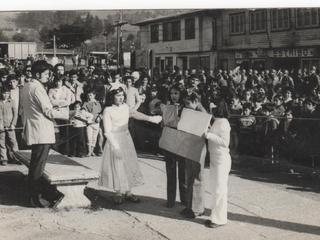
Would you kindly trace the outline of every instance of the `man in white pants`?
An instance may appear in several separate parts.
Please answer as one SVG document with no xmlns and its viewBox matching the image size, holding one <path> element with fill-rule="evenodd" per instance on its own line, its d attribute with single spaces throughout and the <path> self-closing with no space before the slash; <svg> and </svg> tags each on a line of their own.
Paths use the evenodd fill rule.
<svg viewBox="0 0 320 240">
<path fill-rule="evenodd" d="M 223 225 L 227 223 L 227 212 L 228 178 L 231 167 L 231 158 L 229 148 L 231 127 L 227 119 L 223 118 L 216 118 L 213 124 L 207 134 L 205 135 L 208 140 L 208 146 L 210 154 L 210 178 L 213 183 L 212 194 L 212 212 L 209 220 L 205 220 L 205 226 L 212 228 L 218 227 Z"/>
</svg>

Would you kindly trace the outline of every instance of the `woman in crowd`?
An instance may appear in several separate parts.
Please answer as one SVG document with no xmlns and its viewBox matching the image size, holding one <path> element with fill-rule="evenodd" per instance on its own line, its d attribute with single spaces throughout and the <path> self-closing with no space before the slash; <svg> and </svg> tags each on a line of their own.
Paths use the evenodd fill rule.
<svg viewBox="0 0 320 240">
<path fill-rule="evenodd" d="M 143 178 L 138 163 L 138 159 L 134 145 L 128 129 L 128 122 L 130 116 L 138 120 L 150 121 L 151 122 L 158 123 L 162 120 L 160 116 L 147 116 L 136 111 L 130 112 L 129 107 L 125 102 L 125 91 L 120 87 L 110 91 L 109 96 L 110 99 L 107 107 L 103 110 L 103 122 L 104 134 L 107 140 L 105 145 L 102 159 L 101 172 L 99 181 L 99 185 L 109 189 L 113 189 L 116 193 L 114 200 L 114 204 L 122 204 L 124 200 L 137 203 L 141 200 L 131 193 L 131 189 L 136 186 L 143 184 Z"/>
</svg>

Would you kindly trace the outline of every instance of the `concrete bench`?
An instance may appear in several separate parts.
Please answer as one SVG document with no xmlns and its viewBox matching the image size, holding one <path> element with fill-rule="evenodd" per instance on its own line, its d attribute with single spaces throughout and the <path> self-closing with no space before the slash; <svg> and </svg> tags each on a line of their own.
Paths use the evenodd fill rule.
<svg viewBox="0 0 320 240">
<path fill-rule="evenodd" d="M 71 207 L 87 207 L 91 205 L 91 203 L 84 194 L 84 190 L 87 184 L 92 181 L 96 181 L 99 176 L 97 172 L 86 167 L 69 158 L 62 155 L 54 150 L 50 150 L 49 157 L 48 157 L 44 172 L 44 177 L 47 182 L 55 187 L 58 191 L 64 195 L 63 199 L 60 202 L 56 207 L 58 208 Z M 15 153 L 17 160 L 29 167 L 31 158 L 31 150 L 22 150 Z"/>
</svg>

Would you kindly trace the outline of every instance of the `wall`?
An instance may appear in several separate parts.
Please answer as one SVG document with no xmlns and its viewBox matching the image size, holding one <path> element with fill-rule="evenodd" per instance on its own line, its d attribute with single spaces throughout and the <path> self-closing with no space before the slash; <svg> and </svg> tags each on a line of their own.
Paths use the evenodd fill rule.
<svg viewBox="0 0 320 240">
<path fill-rule="evenodd" d="M 294 17 L 293 18 L 293 22 L 289 30 L 275 32 L 271 31 L 270 9 L 267 10 L 267 31 L 263 33 L 249 33 L 249 9 L 238 9 L 236 10 L 227 10 L 223 11 L 222 16 L 221 23 L 223 27 L 221 46 L 222 49 L 236 49 L 259 48 L 268 48 L 291 47 L 308 46 L 319 45 L 320 33 L 320 28 L 300 29 L 296 29 L 295 26 Z M 245 20 L 246 30 L 245 34 L 239 35 L 230 35 L 229 14 L 236 13 L 239 12 L 245 12 L 246 16 Z M 295 12 L 295 10 L 291 8 L 291 16 L 294 16 Z"/>
</svg>

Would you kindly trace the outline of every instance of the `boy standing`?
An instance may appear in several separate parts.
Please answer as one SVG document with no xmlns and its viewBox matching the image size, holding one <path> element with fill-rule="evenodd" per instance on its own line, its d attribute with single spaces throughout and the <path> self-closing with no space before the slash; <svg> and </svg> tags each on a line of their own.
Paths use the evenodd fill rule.
<svg viewBox="0 0 320 240">
<path fill-rule="evenodd" d="M 2 113 L 2 119 L 3 127 L 1 132 L 0 130 L 0 157 L 2 165 L 6 165 L 8 160 L 14 161 L 14 152 L 18 150 L 18 146 L 17 142 L 14 128 L 15 128 L 17 121 L 18 114 L 18 110 L 15 106 L 14 102 L 10 99 L 10 92 L 9 88 L 3 88 L 2 96 L 2 100 L 0 102 L 0 110 Z M 8 147 L 8 153 L 9 157 L 8 159 L 7 153 L 7 149 Z"/>
<path fill-rule="evenodd" d="M 83 109 L 81 109 L 81 103 L 80 101 L 76 101 L 73 105 L 73 110 L 71 116 L 71 124 L 72 122 L 73 126 L 71 129 L 71 135 L 75 137 L 74 138 L 71 142 L 71 155 L 77 157 L 84 157 L 86 153 L 85 154 L 86 144 L 86 129 L 87 125 L 91 123 L 93 118 L 93 116 L 91 113 L 87 112 Z"/>
<path fill-rule="evenodd" d="M 93 151 L 96 144 L 100 126 L 99 124 L 101 119 L 100 114 L 102 110 L 101 105 L 96 99 L 96 95 L 94 90 L 89 90 L 88 93 L 88 101 L 83 104 L 83 109 L 93 115 L 93 122 L 87 127 L 88 151 L 87 157 L 94 156 L 94 152 Z"/>
</svg>

